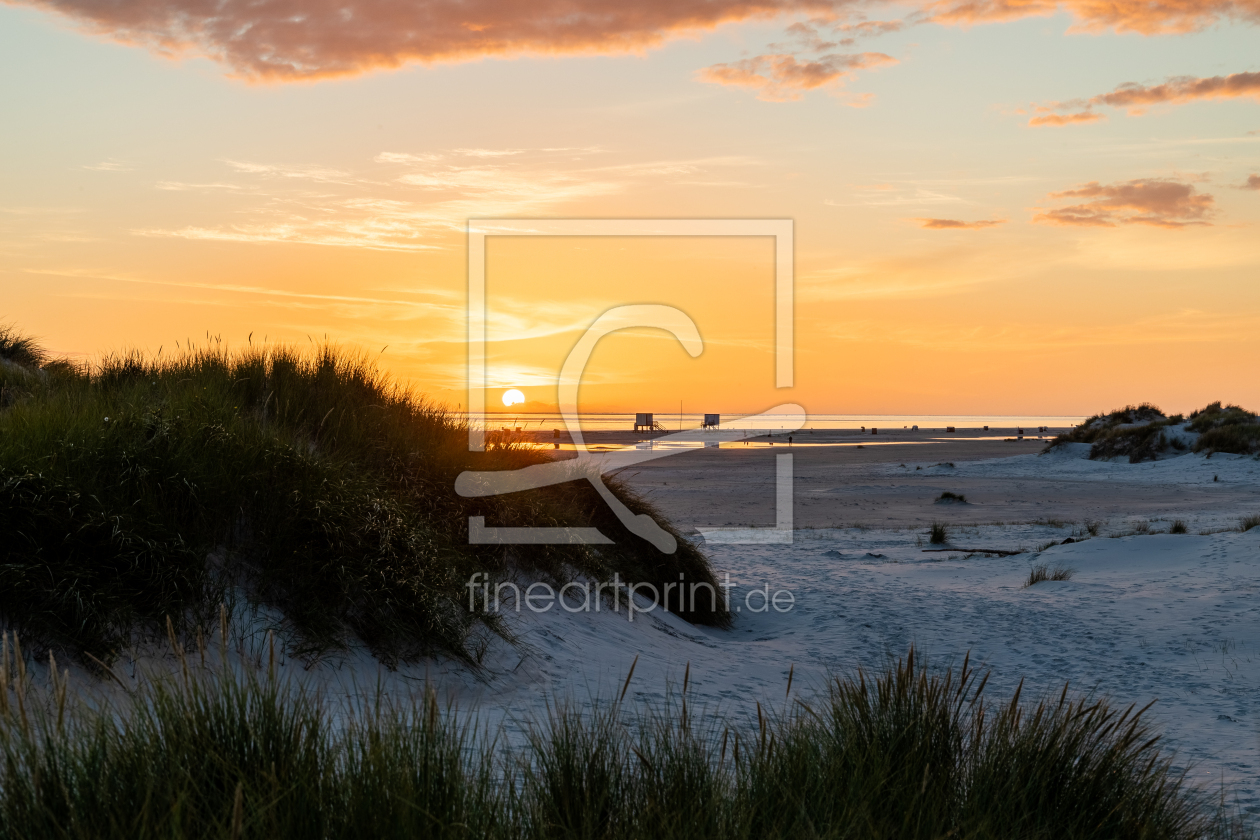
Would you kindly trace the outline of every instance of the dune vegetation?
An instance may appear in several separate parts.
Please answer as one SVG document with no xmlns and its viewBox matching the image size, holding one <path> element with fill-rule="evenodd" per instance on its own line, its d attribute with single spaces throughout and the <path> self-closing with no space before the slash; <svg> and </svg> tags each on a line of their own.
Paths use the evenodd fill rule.
<svg viewBox="0 0 1260 840">
<path fill-rule="evenodd" d="M 42 693 L 6 657 L 0 694 L 0 839 L 92 838 L 489 838 L 493 840 L 668 838 L 1076 838 L 1086 840 L 1241 837 L 1239 824 L 1173 770 L 1143 712 L 1068 692 L 1029 704 L 1016 695 L 993 702 L 984 692 L 988 679 L 970 670 L 930 670 L 911 653 L 882 671 L 836 678 L 811 702 L 784 699 L 777 711 L 759 704 L 751 721 L 700 713 L 688 703 L 686 680 L 653 706 L 626 703 L 626 693 L 586 708 L 560 698 L 517 743 L 440 703 L 430 690 L 406 700 L 380 696 L 349 708 L 279 678 L 270 670 L 215 669 L 186 660 L 182 675 L 144 684 L 115 703 L 90 707 L 67 702 L 64 682 Z"/>
<path fill-rule="evenodd" d="M 1074 570 L 1060 566 L 1051 567 L 1047 564 L 1036 564 L 1030 570 L 1029 576 L 1024 584 L 1025 588 L 1030 587 L 1042 582 L 1051 581 L 1059 582 L 1071 580 Z"/>
<path fill-rule="evenodd" d="M 1223 406 L 1219 401 L 1191 413 L 1188 418 L 1179 414 L 1167 416 L 1156 406 L 1146 403 L 1092 416 L 1069 432 L 1058 435 L 1044 450 L 1049 451 L 1068 443 L 1091 443 L 1090 459 L 1125 457 L 1132 463 L 1191 452 L 1209 455 L 1219 452 L 1248 455 L 1260 454 L 1260 416 L 1236 405 Z"/>
<path fill-rule="evenodd" d="M 304 351 L 276 345 L 230 351 L 217 342 L 153 358 L 127 352 L 84 365 L 49 358 L 34 341 L 11 330 L 0 331 L 0 593 L 0 616 L 33 647 L 62 649 L 109 663 L 119 650 L 139 638 L 162 634 L 168 616 L 179 633 L 211 624 L 220 604 L 240 596 L 281 610 L 297 647 L 313 652 L 337 647 L 356 637 L 388 664 L 433 653 L 476 658 L 467 641 L 474 627 L 502 630 L 494 617 L 470 605 L 465 583 L 473 572 L 561 581 L 578 577 L 641 582 L 716 581 L 706 558 L 623 483 L 607 477 L 608 487 L 636 513 L 650 513 L 677 537 L 678 549 L 667 555 L 625 530 L 586 480 L 496 497 L 461 499 L 452 488 L 460 471 L 514 469 L 553 457 L 507 432 L 489 432 L 486 452 L 468 452 L 466 421 L 385 377 L 369 357 L 327 345 Z M 469 546 L 468 516 L 484 516 L 490 526 L 596 526 L 616 545 Z M 723 626 L 730 620 L 721 603 L 670 606 L 691 622 Z"/>
</svg>

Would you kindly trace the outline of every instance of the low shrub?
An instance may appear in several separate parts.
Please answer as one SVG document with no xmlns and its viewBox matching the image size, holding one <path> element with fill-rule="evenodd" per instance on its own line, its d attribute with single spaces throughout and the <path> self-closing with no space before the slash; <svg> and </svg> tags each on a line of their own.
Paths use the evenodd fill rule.
<svg viewBox="0 0 1260 840">
<path fill-rule="evenodd" d="M 1180 415 L 1166 417 L 1153 405 L 1130 406 L 1113 412 L 1093 416 L 1072 430 L 1056 437 L 1046 448 L 1047 452 L 1066 443 L 1090 443 L 1090 459 L 1104 459 L 1127 456 L 1132 463 L 1155 459 L 1169 451 L 1184 452 L 1188 449 L 1209 455 L 1218 452 L 1238 454 L 1260 454 L 1260 418 L 1254 413 L 1235 405 L 1224 406 L 1219 401 L 1191 413 L 1188 419 Z M 1172 427 L 1184 425 L 1186 431 L 1197 435 L 1192 447 L 1175 434 L 1169 434 Z"/>
<path fill-rule="evenodd" d="M 1166 417 L 1155 405 L 1144 403 L 1138 406 L 1130 406 L 1107 413 L 1092 416 L 1069 432 L 1062 433 L 1052 440 L 1043 451 L 1048 452 L 1059 446 L 1069 443 L 1091 443 L 1090 459 L 1100 459 L 1127 456 L 1132 463 L 1153 459 L 1170 444 L 1163 430 L 1182 421 L 1181 415 Z"/>
<path fill-rule="evenodd" d="M 1184 534 L 1188 533 L 1187 524 L 1182 520 L 1176 520 L 1170 525 L 1169 532 L 1171 534 Z"/>
<path fill-rule="evenodd" d="M 1256 414 L 1236 405 L 1223 406 L 1221 402 L 1217 401 L 1191 413 L 1187 426 L 1189 430 L 1198 433 L 1204 433 L 1223 426 L 1256 423 L 1257 418 Z"/>
<path fill-rule="evenodd" d="M 946 523 L 937 521 L 931 524 L 929 532 L 929 543 L 936 545 L 940 545 L 948 543 L 948 527 Z"/>
<path fill-rule="evenodd" d="M 1212 454 L 1217 452 L 1247 455 L 1260 452 L 1260 423 L 1252 422 L 1251 423 L 1222 426 L 1204 432 L 1195 443 L 1194 451 Z"/>
<path fill-rule="evenodd" d="M 1237 405 L 1223 405 L 1218 401 L 1191 413 L 1187 426 L 1188 430 L 1200 434 L 1193 448 L 1196 453 L 1205 453 L 1209 456 L 1217 452 L 1247 455 L 1260 453 L 1260 416 Z"/>
<path fill-rule="evenodd" d="M 945 491 L 940 494 L 936 501 L 938 503 L 953 503 L 966 504 L 967 502 L 966 496 L 962 494 L 956 494 L 949 491 Z"/>
<path fill-rule="evenodd" d="M 1246 532 L 1253 528 L 1260 526 L 1260 514 L 1257 514 L 1244 517 L 1240 520 L 1240 529 L 1242 532 Z"/>
</svg>

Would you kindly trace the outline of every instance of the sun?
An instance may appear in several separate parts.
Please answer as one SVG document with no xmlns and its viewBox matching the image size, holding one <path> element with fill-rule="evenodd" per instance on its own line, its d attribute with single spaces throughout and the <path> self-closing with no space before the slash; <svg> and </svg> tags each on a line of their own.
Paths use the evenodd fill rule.
<svg viewBox="0 0 1260 840">
<path fill-rule="evenodd" d="M 509 407 L 513 405 L 525 402 L 525 395 L 518 389 L 512 389 L 505 391 L 502 397 L 503 404 Z"/>
</svg>

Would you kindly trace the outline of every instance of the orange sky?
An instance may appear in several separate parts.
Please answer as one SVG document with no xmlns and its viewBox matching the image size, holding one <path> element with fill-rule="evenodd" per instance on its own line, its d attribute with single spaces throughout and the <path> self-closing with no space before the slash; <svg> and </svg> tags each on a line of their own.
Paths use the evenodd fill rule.
<svg viewBox="0 0 1260 840">
<path fill-rule="evenodd" d="M 776 390 L 773 375 L 773 245 L 769 238 L 491 238 L 487 254 L 490 401 L 516 386 L 536 405 L 553 404 L 558 367 L 582 330 L 610 305 L 665 302 L 689 313 L 706 342 L 699 358 L 650 330 L 607 337 L 594 354 L 582 392 L 583 409 L 746 412 L 793 401 L 816 413 L 1084 414 L 1146 399 L 1182 411 L 1219 398 L 1260 408 L 1260 66 L 1255 59 L 1260 2 L 1012 2 L 885 4 L 850 2 L 608 3 L 292 2 L 223 6 L 214 18 L 188 0 L 146 6 L 61 0 L 0 4 L 0 263 L 1 317 L 43 337 L 54 350 L 86 356 L 131 345 L 151 350 L 214 333 L 228 341 L 333 339 L 378 351 L 389 370 L 449 403 L 465 403 L 465 233 L 469 218 L 792 218 L 795 226 L 796 386 Z"/>
</svg>

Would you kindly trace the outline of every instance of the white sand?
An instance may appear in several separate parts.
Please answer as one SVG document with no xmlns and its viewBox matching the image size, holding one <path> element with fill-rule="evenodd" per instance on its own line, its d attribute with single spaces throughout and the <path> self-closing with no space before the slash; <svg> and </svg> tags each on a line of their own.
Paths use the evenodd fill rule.
<svg viewBox="0 0 1260 840">
<path fill-rule="evenodd" d="M 1196 783 L 1225 785 L 1251 810 L 1260 812 L 1260 530 L 1194 535 L 1198 528 L 1236 526 L 1240 514 L 1260 511 L 1255 492 L 1260 464 L 1249 458 L 1188 456 L 1142 465 L 1090 462 L 1081 451 L 1040 458 L 1034 455 L 964 462 L 944 472 L 975 487 L 989 480 L 1035 484 L 1048 479 L 1088 482 L 1123 507 L 1126 487 L 1161 485 L 1186 492 L 1192 534 L 1106 537 L 1141 517 L 1112 517 L 1099 538 L 1011 557 L 926 553 L 916 543 L 923 529 L 822 529 L 798 531 L 791 546 L 709 546 L 715 565 L 738 582 L 731 603 L 739 606 L 751 586 L 792 590 L 797 604 L 789 613 L 739 611 L 730 632 L 697 628 L 662 612 L 630 624 L 623 614 L 523 613 L 511 621 L 528 653 L 499 648 L 478 676 L 445 666 L 432 673 L 465 707 L 522 717 L 541 714 L 548 698 L 608 696 L 618 691 L 634 656 L 640 657 L 630 691 L 638 698 L 658 701 L 690 662 L 693 702 L 742 715 L 753 714 L 752 700 L 782 704 L 789 668 L 796 667 L 793 695 L 809 695 L 832 673 L 880 666 L 915 644 L 936 666 L 960 662 L 965 654 L 993 672 L 990 686 L 996 698 L 1026 679 L 1026 698 L 1058 692 L 1066 679 L 1075 688 L 1126 705 L 1159 700 L 1149 714 Z M 977 525 L 954 531 L 953 541 L 964 547 L 1030 547 L 1071 536 L 1073 527 L 1044 524 Z M 1061 564 L 1076 570 L 1072 580 L 1022 587 L 1033 563 Z M 1227 497 L 1237 509 L 1211 509 L 1188 497 L 1196 487 L 1209 492 L 1245 490 Z M 872 464 L 867 472 L 894 477 L 907 471 L 892 463 Z M 950 520 L 956 506 L 929 506 L 926 513 Z"/>
</svg>

